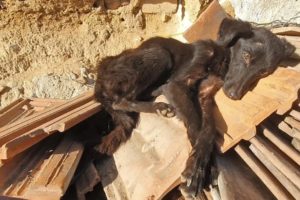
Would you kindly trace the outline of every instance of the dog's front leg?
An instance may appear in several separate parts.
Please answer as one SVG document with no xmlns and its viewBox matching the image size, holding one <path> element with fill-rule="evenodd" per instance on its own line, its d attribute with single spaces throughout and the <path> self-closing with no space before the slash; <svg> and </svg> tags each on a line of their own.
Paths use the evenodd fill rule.
<svg viewBox="0 0 300 200">
<path fill-rule="evenodd" d="M 162 102 L 154 102 L 134 101 L 129 101 L 125 99 L 122 99 L 121 101 L 117 103 L 113 103 L 112 108 L 116 110 L 120 110 L 130 112 L 138 112 L 153 113 L 157 113 L 165 117 L 173 117 L 175 116 L 175 112 L 174 108 L 170 105 L 166 103 Z"/>
<path fill-rule="evenodd" d="M 216 135 L 215 125 L 213 115 L 214 96 L 221 86 L 222 86 L 223 82 L 218 76 L 210 75 L 207 79 L 203 80 L 200 85 L 198 91 L 198 100 L 200 108 L 200 112 L 202 113 L 202 123 L 200 132 L 198 136 L 187 161 L 185 170 L 182 174 L 182 179 L 187 184 L 181 184 L 181 189 L 182 193 L 186 195 L 186 199 L 193 199 L 195 196 L 202 195 L 202 190 L 206 181 L 207 177 L 207 173 L 210 169 L 209 163 L 213 149 L 215 141 Z"/>
</svg>

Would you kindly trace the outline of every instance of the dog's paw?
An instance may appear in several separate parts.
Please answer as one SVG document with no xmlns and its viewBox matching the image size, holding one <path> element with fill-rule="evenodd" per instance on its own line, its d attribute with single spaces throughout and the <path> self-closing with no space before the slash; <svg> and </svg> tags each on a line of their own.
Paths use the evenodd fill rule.
<svg viewBox="0 0 300 200">
<path fill-rule="evenodd" d="M 174 117 L 176 115 L 175 110 L 176 109 L 169 104 L 161 102 L 155 104 L 155 109 L 158 114 L 168 118 Z"/>
<path fill-rule="evenodd" d="M 122 141 L 121 140 L 116 134 L 111 134 L 111 133 L 104 137 L 103 137 L 100 144 L 94 147 L 95 150 L 103 154 L 111 155 L 118 149 L 121 144 Z"/>
<path fill-rule="evenodd" d="M 206 181 L 208 166 L 209 160 L 211 155 L 210 151 L 205 152 L 205 149 L 199 149 L 195 148 L 191 153 L 187 161 L 185 170 L 182 172 L 181 177 L 181 182 L 180 189 L 182 194 L 185 198 L 186 199 L 201 199 L 202 192 Z"/>
</svg>

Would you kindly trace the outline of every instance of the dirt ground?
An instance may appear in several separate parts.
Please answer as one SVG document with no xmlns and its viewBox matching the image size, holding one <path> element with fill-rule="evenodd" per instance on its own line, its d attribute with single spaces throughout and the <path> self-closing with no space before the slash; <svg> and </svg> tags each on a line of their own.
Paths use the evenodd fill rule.
<svg viewBox="0 0 300 200">
<path fill-rule="evenodd" d="M 156 13 L 143 13 L 143 1 L 133 0 L 127 5 L 114 10 L 107 9 L 101 5 L 101 0 L 88 0 L 84 1 L 72 0 L 57 1 L 53 0 L 5 0 L 1 0 L 0 6 L 0 108 L 20 97 L 30 97 L 67 99 L 75 96 L 89 89 L 93 86 L 95 75 L 95 68 L 97 61 L 106 56 L 119 54 L 122 50 L 138 46 L 144 40 L 152 36 L 168 36 L 176 34 L 180 31 L 179 27 L 185 17 L 186 9 L 190 10 L 189 18 L 195 20 L 206 1 L 195 0 L 183 1 L 172 13 L 167 6 L 165 13 L 162 6 L 162 12 Z M 162 3 L 170 1 L 161 0 Z"/>
</svg>

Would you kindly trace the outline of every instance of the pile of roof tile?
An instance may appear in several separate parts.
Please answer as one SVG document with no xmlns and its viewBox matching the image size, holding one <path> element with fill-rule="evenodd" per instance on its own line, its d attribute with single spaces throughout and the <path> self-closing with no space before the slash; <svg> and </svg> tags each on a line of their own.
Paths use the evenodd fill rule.
<svg viewBox="0 0 300 200">
<path fill-rule="evenodd" d="M 82 144 L 74 139 L 73 135 L 67 131 L 77 124 L 88 118 L 101 110 L 101 106 L 93 98 L 93 92 L 89 92 L 67 101 L 52 99 L 20 99 L 14 102 L 0 111 L 0 195 L 18 197 L 28 199 L 59 199 L 66 191 L 75 171 L 83 152 L 84 148 Z"/>
</svg>

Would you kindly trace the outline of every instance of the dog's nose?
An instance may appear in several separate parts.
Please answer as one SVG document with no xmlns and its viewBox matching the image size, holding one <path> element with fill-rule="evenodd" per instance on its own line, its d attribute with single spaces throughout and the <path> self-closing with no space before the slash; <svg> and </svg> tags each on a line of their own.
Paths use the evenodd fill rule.
<svg viewBox="0 0 300 200">
<path fill-rule="evenodd" d="M 231 99 L 235 100 L 239 99 L 239 98 L 235 90 L 231 88 L 227 90 L 224 90 L 225 94 Z"/>
<path fill-rule="evenodd" d="M 232 98 L 236 95 L 235 94 L 232 90 L 230 93 L 229 91 L 229 97 Z"/>
<path fill-rule="evenodd" d="M 235 99 L 236 95 L 237 94 L 233 91 L 229 91 L 228 96 L 229 98 L 234 99 Z"/>
</svg>

